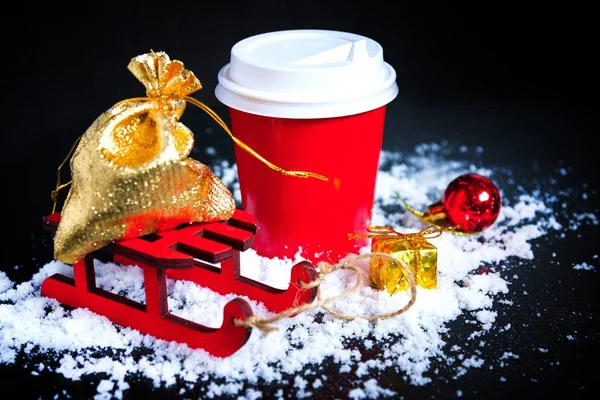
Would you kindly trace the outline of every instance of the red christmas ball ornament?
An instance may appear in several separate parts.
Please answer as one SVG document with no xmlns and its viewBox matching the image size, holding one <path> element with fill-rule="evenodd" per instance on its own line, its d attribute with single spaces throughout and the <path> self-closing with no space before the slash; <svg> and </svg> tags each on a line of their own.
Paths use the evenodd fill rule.
<svg viewBox="0 0 600 400">
<path fill-rule="evenodd" d="M 440 202 L 432 204 L 423 216 L 426 221 L 441 225 L 452 226 L 461 232 L 470 233 L 479 232 L 493 224 L 498 217 L 501 206 L 501 197 L 495 184 L 488 178 L 478 174 L 470 173 L 459 176 L 453 180 L 447 187 Z"/>
</svg>

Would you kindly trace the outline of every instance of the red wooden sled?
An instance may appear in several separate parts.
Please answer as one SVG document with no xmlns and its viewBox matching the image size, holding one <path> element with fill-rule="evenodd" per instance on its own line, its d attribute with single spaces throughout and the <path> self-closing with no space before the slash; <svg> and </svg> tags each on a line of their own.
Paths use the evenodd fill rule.
<svg viewBox="0 0 600 400">
<path fill-rule="evenodd" d="M 41 293 L 71 307 L 87 308 L 95 313 L 105 316 L 118 325 L 129 327 L 164 340 L 184 343 L 193 348 L 201 348 L 218 357 L 226 357 L 240 349 L 249 339 L 251 329 L 234 325 L 234 319 L 245 320 L 253 313 L 245 299 L 237 298 L 226 304 L 223 311 L 223 325 L 219 328 L 210 328 L 168 313 L 166 278 L 191 281 L 222 294 L 234 293 L 263 303 L 270 311 L 279 312 L 292 306 L 312 302 L 316 295 L 316 288 L 308 290 L 302 289 L 298 283 L 312 281 L 317 274 L 311 262 L 304 261 L 294 265 L 291 271 L 290 286 L 284 290 L 274 288 L 240 275 L 240 253 L 251 247 L 256 231 L 256 225 L 252 215 L 237 209 L 232 218 L 226 221 L 211 223 L 193 223 L 168 231 L 148 235 L 143 237 L 116 241 L 104 247 L 101 252 L 112 254 L 114 262 L 126 265 L 137 265 L 143 269 L 146 298 L 146 304 L 139 303 L 125 297 L 114 294 L 97 287 L 95 282 L 94 261 L 96 253 L 90 254 L 74 264 L 74 279 L 58 274 L 48 277 L 42 284 Z M 54 213 L 43 219 L 45 229 L 54 233 L 60 221 L 60 213 Z"/>
</svg>

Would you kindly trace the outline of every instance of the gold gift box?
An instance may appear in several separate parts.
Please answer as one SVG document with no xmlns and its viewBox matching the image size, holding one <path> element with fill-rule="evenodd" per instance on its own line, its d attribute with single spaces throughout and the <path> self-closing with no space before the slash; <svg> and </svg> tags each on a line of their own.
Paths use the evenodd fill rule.
<svg viewBox="0 0 600 400">
<path fill-rule="evenodd" d="M 387 253 L 402 262 L 409 267 L 416 280 L 417 285 L 427 289 L 434 289 L 437 285 L 437 248 L 428 242 L 424 240 L 417 244 L 413 242 L 399 238 L 372 238 L 372 252 Z M 396 263 L 391 260 L 380 257 L 373 257 L 370 263 L 370 276 L 371 286 L 380 290 L 386 289 L 391 294 L 408 289 L 410 285 L 406 272 Z"/>
</svg>

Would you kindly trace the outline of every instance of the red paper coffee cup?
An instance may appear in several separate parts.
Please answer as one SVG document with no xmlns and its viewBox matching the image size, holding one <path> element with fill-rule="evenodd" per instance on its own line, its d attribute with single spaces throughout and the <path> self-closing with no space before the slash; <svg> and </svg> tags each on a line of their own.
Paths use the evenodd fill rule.
<svg viewBox="0 0 600 400">
<path fill-rule="evenodd" d="M 397 96 L 396 74 L 393 68 L 383 60 L 383 48 L 372 39 L 346 32 L 319 30 L 294 30 L 267 33 L 247 38 L 234 45 L 231 51 L 231 61 L 219 71 L 216 98 L 229 107 L 232 133 L 267 160 L 283 169 L 308 171 L 327 176 L 328 181 L 287 176 L 270 168 L 240 147 L 234 146 L 243 208 L 255 217 L 258 228 L 253 247 L 259 255 L 271 258 L 293 258 L 299 251 L 301 256 L 314 262 L 323 261 L 334 263 L 349 254 L 356 254 L 361 247 L 368 244 L 367 239 L 348 239 L 348 233 L 364 233 L 371 222 L 376 180 L 383 135 L 386 105 Z"/>
</svg>

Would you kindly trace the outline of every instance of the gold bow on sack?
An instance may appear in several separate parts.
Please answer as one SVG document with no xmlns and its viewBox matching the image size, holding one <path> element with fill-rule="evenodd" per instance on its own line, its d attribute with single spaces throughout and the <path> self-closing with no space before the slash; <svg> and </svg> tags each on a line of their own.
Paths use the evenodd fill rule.
<svg viewBox="0 0 600 400">
<path fill-rule="evenodd" d="M 185 68 L 182 62 L 170 59 L 164 52 L 151 52 L 132 59 L 127 67 L 146 88 L 147 97 L 134 98 L 121 101 L 98 117 L 77 142 L 70 163 L 72 182 L 60 184 L 60 166 L 56 188 L 52 193 L 55 211 L 57 194 L 63 188 L 72 183 L 61 213 L 61 219 L 55 235 L 54 255 L 57 260 L 72 264 L 87 254 L 102 247 L 115 240 L 142 236 L 150 233 L 173 228 L 183 223 L 216 221 L 229 219 L 235 210 L 235 202 L 230 192 L 220 179 L 205 165 L 188 157 L 194 145 L 193 132 L 179 121 L 188 101 L 206 111 L 229 135 L 240 146 L 271 167 L 287 175 L 328 180 L 320 175 L 301 171 L 286 171 L 269 163 L 232 135 L 223 121 L 210 108 L 188 95 L 202 88 L 200 82 L 193 73 Z"/>
</svg>

